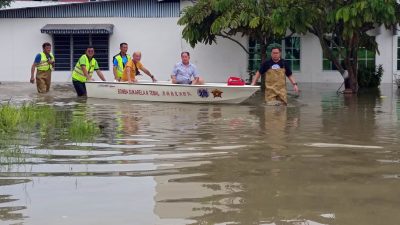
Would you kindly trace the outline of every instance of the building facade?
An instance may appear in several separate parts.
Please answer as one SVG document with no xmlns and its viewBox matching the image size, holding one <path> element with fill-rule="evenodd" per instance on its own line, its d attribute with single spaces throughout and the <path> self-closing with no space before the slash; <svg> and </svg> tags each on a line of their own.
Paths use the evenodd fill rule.
<svg viewBox="0 0 400 225">
<path fill-rule="evenodd" d="M 174 64 L 180 60 L 180 52 L 187 51 L 192 52 L 192 62 L 196 64 L 201 74 L 207 81 L 218 82 L 225 82 L 229 76 L 240 76 L 248 79 L 248 71 L 256 69 L 259 63 L 259 57 L 257 53 L 257 44 L 244 37 L 237 37 L 237 41 L 250 48 L 250 56 L 246 53 L 234 42 L 224 39 L 218 39 L 216 45 L 205 45 L 201 44 L 192 49 L 181 37 L 182 28 L 177 25 L 181 10 L 192 2 L 182 0 L 137 0 L 133 1 L 125 0 L 118 1 L 103 1 L 76 3 L 67 2 L 35 4 L 26 2 L 25 7 L 19 2 L 18 7 L 13 7 L 0 10 L 0 29 L 4 32 L 0 37 L 0 45 L 3 53 L 0 57 L 0 62 L 4 71 L 0 74 L 0 81 L 28 81 L 30 76 L 30 67 L 36 54 L 41 51 L 41 43 L 46 42 L 53 43 L 53 49 L 56 59 L 56 65 L 52 80 L 60 82 L 71 81 L 71 70 L 79 57 L 88 45 L 93 45 L 96 50 L 96 57 L 108 80 L 113 80 L 111 58 L 119 52 L 119 44 L 126 41 L 129 45 L 129 53 L 136 51 L 141 51 L 143 55 L 142 63 L 160 80 L 168 80 Z M 318 40 L 312 35 L 292 37 L 281 42 L 285 58 L 290 61 L 295 75 L 300 82 L 342 82 L 342 78 L 329 61 L 324 59 Z M 379 45 L 380 55 L 366 51 L 360 53 L 360 63 L 368 66 L 383 65 L 385 72 L 383 79 L 384 84 L 393 82 L 393 76 L 400 74 L 400 36 L 395 32 L 381 28 L 376 34 L 376 39 Z"/>
</svg>

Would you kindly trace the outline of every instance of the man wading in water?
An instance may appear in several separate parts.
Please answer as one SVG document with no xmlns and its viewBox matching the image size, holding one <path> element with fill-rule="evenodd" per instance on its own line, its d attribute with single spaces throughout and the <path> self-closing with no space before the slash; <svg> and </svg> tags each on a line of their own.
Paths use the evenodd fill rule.
<svg viewBox="0 0 400 225">
<path fill-rule="evenodd" d="M 286 76 L 293 86 L 296 93 L 300 92 L 291 70 L 289 65 L 285 60 L 281 59 L 281 49 L 277 47 L 273 47 L 271 51 L 271 59 L 262 63 L 253 80 L 251 85 L 255 85 L 261 75 L 265 77 L 265 100 L 268 105 L 287 105 Z"/>
<path fill-rule="evenodd" d="M 51 52 L 51 44 L 46 42 L 42 46 L 43 51 L 36 55 L 34 62 L 31 68 L 31 75 L 30 82 L 33 84 L 36 80 L 37 88 L 38 93 L 45 93 L 49 92 L 51 83 L 51 77 L 52 71 L 55 65 L 55 60 L 54 56 Z M 35 69 L 36 71 L 36 79 L 35 78 Z"/>
</svg>

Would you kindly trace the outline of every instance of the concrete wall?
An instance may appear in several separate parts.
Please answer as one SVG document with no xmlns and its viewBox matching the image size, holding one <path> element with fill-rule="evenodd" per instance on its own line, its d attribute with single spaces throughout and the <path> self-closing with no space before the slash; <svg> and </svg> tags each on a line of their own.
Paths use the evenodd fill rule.
<svg viewBox="0 0 400 225">
<path fill-rule="evenodd" d="M 339 72 L 335 71 L 323 71 L 322 59 L 323 55 L 318 39 L 313 35 L 309 34 L 301 37 L 301 71 L 295 73 L 297 79 L 301 82 L 326 83 L 338 82 L 339 83 L 344 82 Z M 393 79 L 393 74 L 400 72 L 396 70 L 395 59 L 397 53 L 393 46 L 397 46 L 397 36 L 393 36 L 392 31 L 381 28 L 379 33 L 376 37 L 376 41 L 378 42 L 379 50 L 379 54 L 376 55 L 376 66 L 382 64 L 385 72 L 381 82 L 386 83 L 392 83 Z"/>
<path fill-rule="evenodd" d="M 114 32 L 110 37 L 110 57 L 118 52 L 120 42 L 129 42 L 130 54 L 135 50 L 140 50 L 143 54 L 142 63 L 160 80 L 167 80 L 175 63 L 180 61 L 180 52 L 184 50 L 192 52 L 192 62 L 196 64 L 201 74 L 209 82 L 225 82 L 230 75 L 247 77 L 246 73 L 248 62 L 248 56 L 237 44 L 229 40 L 221 39 L 217 41 L 217 45 L 199 45 L 192 49 L 181 37 L 181 27 L 177 26 L 177 18 L 164 18 L 160 19 L 154 18 L 94 18 L 91 19 L 0 19 L 0 28 L 3 32 L 0 36 L 0 48 L 3 54 L 0 55 L 0 65 L 2 69 L 0 73 L 0 81 L 28 81 L 30 76 L 30 67 L 36 54 L 41 51 L 41 44 L 46 41 L 53 42 L 50 35 L 40 33 L 40 29 L 48 23 L 83 23 L 87 21 L 94 23 L 110 23 L 115 25 Z M 328 83 L 333 82 L 339 83 L 343 80 L 337 71 L 322 71 L 322 51 L 318 40 L 312 35 L 301 36 L 301 71 L 294 74 L 300 82 Z M 392 82 L 393 73 L 398 73 L 395 65 L 397 54 L 397 36 L 393 36 L 391 31 L 382 30 L 376 38 L 379 44 L 380 55 L 376 56 L 376 65 L 383 64 L 385 72 L 383 82 L 388 83 Z M 70 81 L 70 72 L 53 72 L 53 80 L 63 82 Z M 237 37 L 239 41 L 246 46 L 248 42 L 247 38 Z M 105 71 L 107 79 L 112 80 L 113 76 L 111 71 Z"/>
<path fill-rule="evenodd" d="M 376 36 L 376 40 L 378 44 L 379 48 L 379 54 L 376 55 L 376 64 L 377 66 L 381 64 L 383 67 L 384 71 L 384 75 L 382 79 L 383 84 L 384 83 L 392 83 L 393 81 L 393 74 L 397 72 L 397 69 L 393 69 L 397 67 L 395 60 L 392 60 L 397 56 L 397 52 L 395 51 L 393 47 L 397 46 L 397 42 L 394 42 L 394 39 L 397 39 L 397 36 L 393 36 L 393 32 L 389 30 L 385 30 L 382 26 L 380 29 L 380 34 Z"/>
<path fill-rule="evenodd" d="M 315 36 L 310 34 L 301 37 L 301 67 L 300 72 L 295 72 L 294 74 L 296 78 L 299 82 L 306 82 L 325 83 L 330 82 L 339 83 L 344 81 L 340 74 L 336 71 L 323 71 L 322 58 L 322 50 L 320 46 L 319 41 Z"/>
<path fill-rule="evenodd" d="M 130 48 L 129 52 L 131 53 L 135 50 L 140 50 L 143 54 L 142 63 L 160 80 L 166 80 L 170 77 L 173 66 L 180 61 L 180 51 L 185 50 L 192 52 L 192 61 L 196 63 L 202 75 L 209 81 L 225 81 L 230 74 L 240 75 L 245 73 L 247 66 L 247 54 L 232 42 L 227 40 L 218 41 L 219 45 L 208 46 L 200 45 L 194 50 L 189 47 L 181 38 L 181 28 L 177 26 L 177 18 L 164 18 L 160 19 L 152 18 L 95 18 L 91 19 L 0 19 L 0 29 L 4 31 L 0 37 L 0 48 L 3 54 L 0 55 L 0 63 L 2 70 L 0 73 L 0 81 L 28 81 L 30 76 L 30 68 L 37 53 L 41 51 L 41 44 L 44 42 L 53 42 L 50 35 L 40 33 L 40 29 L 44 26 L 49 23 L 55 24 L 60 23 L 84 23 L 88 21 L 92 23 L 109 23 L 115 25 L 114 32 L 110 37 L 110 58 L 115 54 L 119 52 L 119 42 L 127 42 Z M 70 80 L 70 72 L 59 72 L 55 71 L 53 74 L 53 80 L 63 82 Z M 105 71 L 107 79 L 112 80 L 113 76 L 111 71 Z M 246 39 L 240 39 L 244 44 L 248 43 Z"/>
</svg>

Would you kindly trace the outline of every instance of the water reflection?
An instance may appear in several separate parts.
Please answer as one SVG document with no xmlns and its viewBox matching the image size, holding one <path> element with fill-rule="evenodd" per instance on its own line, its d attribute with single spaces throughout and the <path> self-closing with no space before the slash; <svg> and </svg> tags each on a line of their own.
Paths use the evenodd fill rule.
<svg viewBox="0 0 400 225">
<path fill-rule="evenodd" d="M 48 98 L 38 97 L 38 102 L 55 106 L 59 120 L 55 126 L 35 132 L 22 149 L 25 161 L 0 172 L 0 221 L 11 224 L 198 224 L 381 224 L 383 218 L 386 224 L 397 224 L 400 219 L 397 213 L 400 209 L 399 156 L 399 96 L 389 88 L 382 88 L 382 92 L 350 98 L 335 95 L 336 86 L 321 85 L 305 88 L 300 98 L 291 100 L 292 104 L 288 107 L 265 107 L 256 100 L 246 105 L 206 105 L 147 103 L 91 99 L 78 101 L 63 87 Z M 91 119 L 101 128 L 101 133 L 92 141 L 74 141 L 65 134 L 64 124 L 69 124 L 77 117 Z M 27 94 L 19 96 L 15 101 L 32 97 L 27 88 L 21 87 Z M 324 143 L 326 147 L 322 148 L 317 143 Z M 0 92 L 1 98 L 9 94 Z M 380 148 L 368 148 L 364 146 L 377 146 Z"/>
<path fill-rule="evenodd" d="M 376 118 L 377 112 L 381 104 L 381 94 L 379 90 L 363 93 L 358 96 L 349 95 L 329 96 L 325 95 L 322 104 L 322 116 L 323 132 L 339 138 L 347 139 L 352 142 L 357 142 L 362 143 L 366 137 L 374 137 L 376 129 Z"/>
<path fill-rule="evenodd" d="M 400 121 L 400 98 L 398 97 L 398 101 L 397 99 L 396 104 L 395 110 L 396 109 L 397 120 Z M 399 96 L 400 96 L 400 90 L 399 88 L 396 92 L 397 96 L 398 96 Z"/>
</svg>

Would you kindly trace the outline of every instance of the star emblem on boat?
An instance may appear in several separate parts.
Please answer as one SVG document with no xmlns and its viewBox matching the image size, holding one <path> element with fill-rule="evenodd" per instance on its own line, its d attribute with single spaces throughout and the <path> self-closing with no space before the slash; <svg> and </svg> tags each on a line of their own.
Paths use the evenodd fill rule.
<svg viewBox="0 0 400 225">
<path fill-rule="evenodd" d="M 213 94 L 214 98 L 222 98 L 222 94 L 223 92 L 217 89 L 213 90 L 211 93 Z"/>
</svg>

